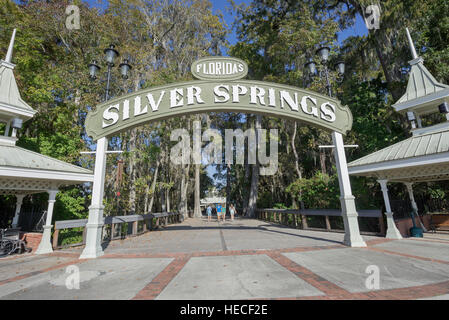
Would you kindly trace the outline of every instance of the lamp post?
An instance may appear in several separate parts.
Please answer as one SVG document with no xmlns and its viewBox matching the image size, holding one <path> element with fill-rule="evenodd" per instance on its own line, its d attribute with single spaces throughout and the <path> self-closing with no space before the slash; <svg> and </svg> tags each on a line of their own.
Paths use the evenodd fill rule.
<svg viewBox="0 0 449 320">
<path fill-rule="evenodd" d="M 349 246 L 354 247 L 366 247 L 366 244 L 361 236 L 357 218 L 358 216 L 355 204 L 355 199 L 352 193 L 345 153 L 345 147 L 341 133 L 335 131 L 332 133 L 333 147 L 335 154 L 335 158 L 340 190 L 340 199 L 345 232 L 344 243 Z M 308 78 L 318 75 L 320 80 L 325 80 L 327 94 L 332 98 L 332 90 L 330 81 L 329 64 L 329 59 L 330 47 L 324 46 L 315 51 L 321 61 L 322 67 L 318 69 L 312 57 L 304 66 L 308 72 Z M 336 81 L 341 81 L 345 71 L 345 66 L 343 61 L 337 61 L 334 66 L 340 77 L 336 77 Z"/>
<path fill-rule="evenodd" d="M 320 80 L 324 80 L 326 83 L 326 90 L 328 95 L 332 98 L 332 89 L 330 81 L 329 66 L 329 62 L 330 62 L 329 58 L 330 48 L 326 46 L 323 46 L 316 50 L 316 55 L 318 55 L 323 67 L 318 70 L 315 61 L 311 57 L 308 62 L 304 64 L 304 67 L 307 71 L 310 78 L 311 77 L 318 75 Z M 338 60 L 338 61 L 334 63 L 334 68 L 338 73 L 341 77 L 336 77 L 337 82 L 341 80 L 345 72 L 345 64 L 342 60 Z"/>
<path fill-rule="evenodd" d="M 94 178 L 92 189 L 92 199 L 89 208 L 89 217 L 86 226 L 86 244 L 80 257 L 82 259 L 95 258 L 104 254 L 103 250 L 101 246 L 102 240 L 102 232 L 104 224 L 103 215 L 104 208 L 103 201 L 106 164 L 106 155 L 108 144 L 108 137 L 103 137 L 97 140 L 97 145 L 95 161 Z M 114 65 L 114 60 L 119 56 L 119 52 L 115 50 L 115 46 L 111 44 L 108 48 L 104 49 L 106 63 L 108 68 L 107 77 L 107 82 L 105 96 L 105 101 L 109 100 L 110 82 L 112 69 Z M 94 59 L 88 67 L 90 78 L 95 81 L 100 67 Z M 120 72 L 123 78 L 126 79 L 131 67 L 126 59 L 119 66 Z"/>
<path fill-rule="evenodd" d="M 116 45 L 110 44 L 108 48 L 104 49 L 105 59 L 107 66 L 106 92 L 105 93 L 105 101 L 109 100 L 111 73 L 112 69 L 114 66 L 114 60 L 121 55 L 119 53 L 115 48 Z M 129 63 L 128 59 L 124 59 L 122 63 L 119 65 L 120 73 L 123 79 L 127 79 L 130 71 L 132 67 Z M 89 74 L 90 78 L 94 81 L 97 77 L 97 74 L 101 68 L 98 64 L 97 60 L 93 60 L 88 66 Z"/>
</svg>

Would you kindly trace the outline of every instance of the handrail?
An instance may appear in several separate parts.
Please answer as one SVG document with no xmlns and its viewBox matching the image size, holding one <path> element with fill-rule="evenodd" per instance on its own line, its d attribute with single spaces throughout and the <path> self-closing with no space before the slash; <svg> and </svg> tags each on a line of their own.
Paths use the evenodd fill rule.
<svg viewBox="0 0 449 320">
<path fill-rule="evenodd" d="M 110 240 L 119 239 L 117 238 L 123 239 L 120 228 L 120 235 L 117 237 L 117 225 L 128 223 L 128 230 L 125 236 L 133 236 L 153 230 L 163 225 L 164 226 L 170 223 L 174 223 L 181 222 L 182 214 L 175 212 L 161 212 L 157 213 L 152 213 L 140 215 L 137 214 L 124 216 L 106 216 L 103 220 L 104 226 L 111 225 L 111 234 L 109 238 Z M 84 228 L 83 236 L 83 240 L 82 242 L 70 245 L 71 246 L 81 245 L 85 244 L 86 236 L 86 224 L 88 223 L 88 219 L 75 219 L 73 220 L 63 220 L 55 222 L 55 230 L 53 234 L 53 248 L 61 248 L 58 243 L 59 237 L 59 231 L 63 229 Z M 138 229 L 138 222 L 144 221 L 143 227 L 143 231 L 139 232 Z M 157 220 L 153 224 L 153 219 Z"/>
<path fill-rule="evenodd" d="M 304 215 L 309 216 L 309 215 L 318 216 L 341 216 L 341 210 L 337 209 L 276 209 L 267 208 L 263 209 L 256 209 L 256 211 L 261 212 L 269 212 L 284 213 Z M 383 212 L 379 209 L 371 209 L 369 210 L 357 210 L 358 216 L 361 217 L 381 217 Z"/>
<path fill-rule="evenodd" d="M 265 208 L 261 209 L 256 209 L 256 217 L 261 220 L 278 223 L 292 227 L 297 228 L 313 230 L 340 231 L 336 229 L 332 229 L 329 217 L 331 216 L 336 217 L 342 217 L 342 212 L 338 209 L 282 209 Z M 357 210 L 358 217 L 363 218 L 378 218 L 379 222 L 379 230 L 378 234 L 385 235 L 385 224 L 381 209 L 370 209 L 368 210 Z M 307 216 L 324 216 L 325 218 L 326 228 L 312 228 L 308 226 L 307 220 Z M 372 234 L 372 232 L 360 232 L 367 234 Z"/>
</svg>

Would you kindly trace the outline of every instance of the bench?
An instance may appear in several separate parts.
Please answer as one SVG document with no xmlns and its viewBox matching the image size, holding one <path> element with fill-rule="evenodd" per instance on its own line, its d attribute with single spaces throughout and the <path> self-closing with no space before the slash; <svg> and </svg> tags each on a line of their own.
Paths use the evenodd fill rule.
<svg viewBox="0 0 449 320">
<path fill-rule="evenodd" d="M 433 214 L 431 215 L 430 226 L 430 230 L 434 233 L 437 231 L 449 231 L 449 214 Z"/>
</svg>

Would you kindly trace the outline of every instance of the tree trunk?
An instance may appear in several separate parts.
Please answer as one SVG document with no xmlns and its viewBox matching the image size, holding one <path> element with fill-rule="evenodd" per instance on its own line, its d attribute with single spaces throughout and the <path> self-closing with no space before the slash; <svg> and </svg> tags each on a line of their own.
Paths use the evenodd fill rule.
<svg viewBox="0 0 449 320">
<path fill-rule="evenodd" d="M 224 214 L 228 214 L 229 210 L 230 199 L 231 193 L 231 185 L 230 187 L 231 182 L 230 169 L 231 169 L 230 164 L 227 164 L 226 179 L 226 213 Z"/>
<path fill-rule="evenodd" d="M 325 152 L 322 150 L 320 150 L 320 162 L 321 170 L 322 174 L 326 174 L 327 173 L 326 169 Z"/>
<path fill-rule="evenodd" d="M 170 210 L 167 210 L 166 204 L 166 200 L 165 198 L 166 194 L 166 190 L 162 188 L 161 188 L 160 192 L 161 200 L 161 210 L 162 212 L 166 212 Z"/>
<path fill-rule="evenodd" d="M 195 167 L 195 185 L 194 204 L 194 217 L 199 218 L 203 217 L 202 216 L 200 205 L 200 164 L 196 164 Z"/>
<path fill-rule="evenodd" d="M 129 205 L 130 210 L 129 214 L 135 214 L 136 206 L 136 190 L 135 186 L 136 176 L 136 169 L 135 167 L 136 163 L 135 158 L 136 160 L 136 143 L 137 129 L 133 128 L 131 131 L 129 143 L 130 158 L 129 160 L 130 182 Z"/>
<path fill-rule="evenodd" d="M 170 212 L 171 208 L 170 210 L 170 192 L 168 188 L 165 191 L 166 207 L 167 212 Z"/>
<path fill-rule="evenodd" d="M 195 164 L 195 180 L 194 201 L 194 217 L 197 218 L 201 218 L 202 216 L 200 205 L 200 168 L 201 164 Z M 196 121 L 200 121 L 200 117 L 198 114 L 196 117 Z M 197 137 L 194 134 L 194 138 L 198 138 L 199 138 L 201 142 L 201 136 Z M 200 145 L 201 147 L 201 143 L 200 141 Z"/>
<path fill-rule="evenodd" d="M 146 212 L 151 212 L 152 210 L 154 200 L 155 190 L 156 185 L 157 181 L 158 174 L 160 163 L 161 162 L 157 161 L 156 169 L 155 170 L 153 180 L 151 186 L 151 194 L 152 194 L 148 208 Z"/>
<path fill-rule="evenodd" d="M 258 191 L 259 173 L 259 162 L 257 158 L 256 163 L 257 164 L 252 165 L 252 172 L 250 192 L 248 204 L 248 210 L 247 215 L 250 219 L 255 217 L 255 213 L 257 202 Z M 261 129 L 261 116 L 257 114 L 256 118 L 256 122 L 255 126 L 256 132 L 256 141 L 258 141 L 258 136 L 257 129 Z"/>
<path fill-rule="evenodd" d="M 295 120 L 294 125 L 294 132 L 292 136 L 291 143 L 292 148 L 295 158 L 295 168 L 299 179 L 302 179 L 302 171 L 299 166 L 299 159 L 298 154 L 296 150 L 295 140 L 297 129 L 297 123 Z M 304 203 L 301 198 L 300 203 L 301 209 L 304 209 Z M 295 208 L 296 206 L 296 198 L 293 198 L 292 200 L 294 203 Z M 302 190 L 300 190 L 299 193 L 300 197 L 302 197 Z"/>
</svg>

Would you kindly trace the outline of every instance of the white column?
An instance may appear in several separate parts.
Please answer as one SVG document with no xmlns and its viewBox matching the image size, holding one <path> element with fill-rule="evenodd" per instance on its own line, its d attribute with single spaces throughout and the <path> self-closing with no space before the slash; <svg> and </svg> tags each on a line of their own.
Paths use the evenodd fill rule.
<svg viewBox="0 0 449 320">
<path fill-rule="evenodd" d="M 418 214 L 418 208 L 416 202 L 414 198 L 413 189 L 413 183 L 411 182 L 407 182 L 403 184 L 405 184 L 408 191 L 409 196 L 411 203 L 412 208 L 415 210 L 415 215 L 423 231 L 427 232 L 427 230 L 424 226 Z"/>
<path fill-rule="evenodd" d="M 86 235 L 86 245 L 79 259 L 96 258 L 104 254 L 101 244 L 102 242 L 102 231 L 104 223 L 103 215 L 104 207 L 103 202 L 104 188 L 106 164 L 106 153 L 108 145 L 108 139 L 104 137 L 97 141 L 96 157 L 95 161 L 94 178 L 92 189 L 92 197 L 91 204 L 89 207 L 89 215 L 86 227 L 87 228 Z"/>
<path fill-rule="evenodd" d="M 345 153 L 343 139 L 342 135 L 336 131 L 332 133 L 333 142 L 335 146 L 335 156 L 340 188 L 340 198 L 345 231 L 344 244 L 353 247 L 366 247 L 366 244 L 360 234 L 358 221 L 357 217 L 358 217 L 355 204 L 355 198 L 352 194 Z"/>
<path fill-rule="evenodd" d="M 51 225 L 54 206 L 56 195 L 58 192 L 58 190 L 48 190 L 49 196 L 47 214 L 46 219 L 46 223 L 43 228 L 44 228 L 44 230 L 41 241 L 35 253 L 36 254 L 44 254 L 53 252 L 51 241 L 51 233 L 52 225 Z"/>
<path fill-rule="evenodd" d="M 402 239 L 402 237 L 394 222 L 393 213 L 391 210 L 390 202 L 388 192 L 387 184 L 388 180 L 384 179 L 382 180 L 377 180 L 380 184 L 383 195 L 386 211 L 385 213 L 387 222 L 387 227 L 386 238 L 395 239 Z"/>
<path fill-rule="evenodd" d="M 9 120 L 6 124 L 4 136 L 9 136 L 10 127 L 11 123 L 11 120 Z"/>
<path fill-rule="evenodd" d="M 16 196 L 16 202 L 15 215 L 12 222 L 12 228 L 16 228 L 18 224 L 21 208 L 25 195 L 21 195 L 19 194 L 17 195 Z"/>
</svg>

